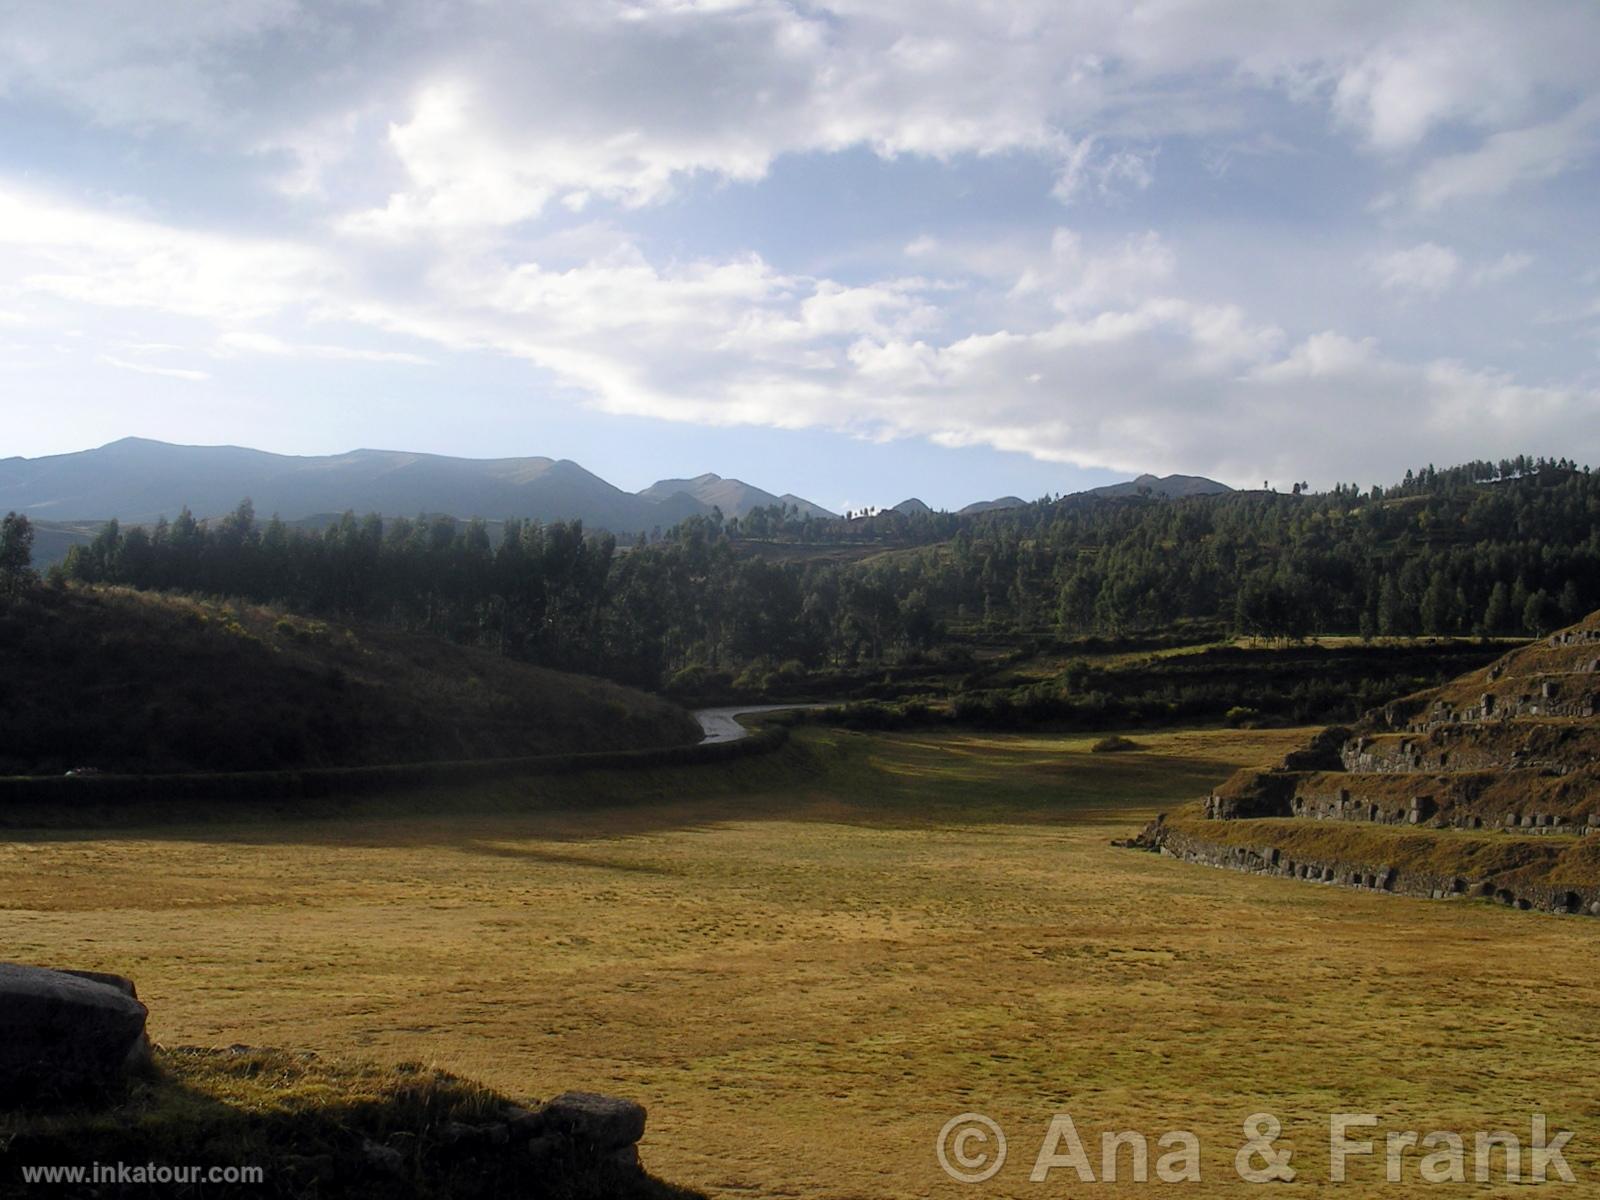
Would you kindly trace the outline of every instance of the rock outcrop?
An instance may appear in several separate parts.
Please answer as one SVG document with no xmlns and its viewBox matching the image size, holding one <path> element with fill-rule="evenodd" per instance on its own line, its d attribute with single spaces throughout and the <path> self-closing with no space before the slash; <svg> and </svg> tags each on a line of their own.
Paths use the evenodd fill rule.
<svg viewBox="0 0 1600 1200">
<path fill-rule="evenodd" d="M 493 1156 L 503 1168 L 520 1165 L 536 1173 L 602 1169 L 630 1173 L 640 1169 L 638 1144 L 645 1133 L 646 1109 L 632 1100 L 572 1090 L 531 1108 L 510 1105 L 480 1121 L 451 1120 L 439 1128 L 424 1131 L 420 1143 L 417 1135 L 407 1130 L 397 1138 L 398 1143 L 365 1141 L 360 1148 L 363 1161 L 381 1170 L 400 1170 L 408 1155 L 434 1158 L 445 1165 Z"/>
<path fill-rule="evenodd" d="M 583 1152 L 602 1157 L 636 1158 L 636 1145 L 643 1137 L 646 1121 L 646 1110 L 636 1102 L 589 1092 L 569 1091 L 554 1098 L 530 1114 L 523 1126 L 535 1135 L 565 1139 Z"/>
<path fill-rule="evenodd" d="M 150 1048 L 145 1029 L 147 1014 L 130 979 L 97 972 L 67 971 L 0 962 L 0 1095 L 11 1104 L 72 1097 L 113 1088 L 149 1060 Z"/>
<path fill-rule="evenodd" d="M 264 1179 L 197 1188 L 153 1189 L 154 1179 L 120 1176 L 93 1189 L 94 1196 L 140 1198 L 156 1195 L 339 1197 L 351 1200 L 496 1200 L 516 1196 L 558 1196 L 573 1200 L 705 1200 L 651 1176 L 639 1157 L 645 1110 L 632 1101 L 588 1093 L 565 1093 L 545 1102 L 521 1101 L 420 1062 L 381 1064 L 321 1056 L 313 1051 L 255 1048 L 242 1044 L 226 1048 L 156 1047 L 149 1076 L 90 1105 L 25 1105 L 0 1113 L 0 1180 L 18 1178 L 19 1167 L 43 1165 L 220 1163 L 216 1159 L 265 1167 Z"/>
<path fill-rule="evenodd" d="M 580 1091 L 568 1091 L 542 1103 L 517 1101 L 418 1062 L 394 1065 L 324 1063 L 316 1053 L 251 1048 L 151 1047 L 144 1032 L 147 1013 L 130 979 L 102 973 L 0 963 L 0 1177 L 15 1178 L 17 1166 L 131 1161 L 135 1154 L 181 1159 L 220 1145 L 273 1165 L 264 1190 L 221 1187 L 215 1194 L 378 1197 L 558 1195 L 580 1200 L 688 1200 L 696 1194 L 661 1183 L 644 1170 L 638 1145 L 645 1132 L 646 1110 L 633 1100 Z M 146 1196 L 151 1180 L 119 1175 L 94 1195 Z M 143 1072 L 137 1086 L 120 1086 L 135 1069 Z"/>
</svg>

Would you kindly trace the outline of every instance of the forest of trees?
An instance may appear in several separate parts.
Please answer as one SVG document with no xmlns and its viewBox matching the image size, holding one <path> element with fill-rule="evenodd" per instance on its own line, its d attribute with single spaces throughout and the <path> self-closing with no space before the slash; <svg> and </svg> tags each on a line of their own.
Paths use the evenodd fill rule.
<svg viewBox="0 0 1600 1200">
<path fill-rule="evenodd" d="M 771 508 L 732 522 L 695 517 L 657 540 L 622 547 L 575 524 L 508 521 L 496 534 L 483 521 L 346 516 L 322 530 L 257 519 L 248 501 L 220 521 L 197 521 L 188 513 L 148 529 L 107 525 L 90 545 L 75 547 L 58 570 L 64 578 L 238 596 L 309 613 L 389 623 L 499 648 L 509 654 L 655 687 L 697 670 L 838 668 L 905 659 L 937 648 L 951 629 L 1000 636 L 1126 635 L 1193 620 L 1265 638 L 1295 639 L 1314 632 L 1376 636 L 1540 633 L 1600 607 L 1600 478 L 1568 461 L 1521 458 L 1414 472 L 1389 490 L 1341 485 L 1326 493 L 1239 492 L 1186 499 L 1065 497 L 970 517 L 889 513 L 863 520 L 826 522 Z M 880 541 L 887 552 L 853 564 L 814 558 L 775 564 L 745 551 L 752 540 L 830 543 Z"/>
<path fill-rule="evenodd" d="M 248 501 L 216 523 L 196 521 L 188 512 L 148 529 L 108 523 L 89 545 L 74 547 L 58 572 L 64 578 L 232 596 L 282 604 L 293 611 L 388 623 L 480 644 L 548 665 L 580 669 L 654 686 L 696 665 L 720 668 L 760 661 L 803 663 L 874 661 L 934 644 L 938 632 L 923 597 L 898 594 L 876 574 L 784 567 L 737 555 L 719 523 L 697 517 L 674 529 L 665 540 L 620 551 L 610 534 L 587 535 L 579 523 L 506 522 L 495 545 L 483 520 L 345 518 L 322 531 L 299 531 L 274 518 L 259 524 Z"/>
</svg>

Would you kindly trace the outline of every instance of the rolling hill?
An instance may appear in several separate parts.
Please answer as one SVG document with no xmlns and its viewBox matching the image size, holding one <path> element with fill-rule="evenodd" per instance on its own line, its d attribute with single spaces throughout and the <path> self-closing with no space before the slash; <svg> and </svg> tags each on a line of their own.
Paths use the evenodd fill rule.
<svg viewBox="0 0 1600 1200">
<path fill-rule="evenodd" d="M 1027 502 L 1016 496 L 1006 496 L 997 499 L 973 502 L 958 510 L 958 514 L 963 516 L 995 511 L 1024 507 Z"/>
<path fill-rule="evenodd" d="M 1111 498 L 1125 496 L 1134 496 L 1145 493 L 1157 498 L 1177 499 L 1186 497 L 1224 494 L 1235 490 L 1224 484 L 1201 476 L 1171 475 L 1159 477 L 1149 474 L 1143 474 L 1131 481 L 1097 487 L 1081 494 Z"/>
<path fill-rule="evenodd" d="M 700 727 L 686 711 L 629 688 L 521 663 L 498 655 L 392 629 L 358 628 L 283 614 L 268 608 L 119 588 L 40 588 L 0 610 L 0 774 L 55 773 L 84 766 L 114 772 L 242 771 L 505 757 L 688 744 L 700 740 Z"/>
<path fill-rule="evenodd" d="M 666 504 L 679 497 L 687 496 L 707 509 L 718 507 L 726 518 L 742 517 L 757 508 L 784 505 L 799 509 L 802 514 L 819 518 L 830 518 L 836 515 L 818 505 L 792 494 L 776 495 L 736 479 L 726 479 L 710 472 L 691 479 L 664 479 L 639 492 L 640 497 L 653 503 Z"/>
</svg>

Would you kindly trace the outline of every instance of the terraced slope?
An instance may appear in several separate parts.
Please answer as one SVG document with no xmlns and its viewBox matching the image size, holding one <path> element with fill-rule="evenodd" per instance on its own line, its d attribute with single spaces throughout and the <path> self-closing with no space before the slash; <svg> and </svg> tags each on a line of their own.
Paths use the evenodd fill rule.
<svg viewBox="0 0 1600 1200">
<path fill-rule="evenodd" d="M 1367 714 L 1355 728 L 1331 728 L 1269 771 L 1240 771 L 1203 800 L 1153 822 L 1134 843 L 1191 860 L 1312 880 L 1432 896 L 1482 895 L 1524 908 L 1600 915 L 1600 612 L 1440 687 L 1406 697 Z"/>
</svg>

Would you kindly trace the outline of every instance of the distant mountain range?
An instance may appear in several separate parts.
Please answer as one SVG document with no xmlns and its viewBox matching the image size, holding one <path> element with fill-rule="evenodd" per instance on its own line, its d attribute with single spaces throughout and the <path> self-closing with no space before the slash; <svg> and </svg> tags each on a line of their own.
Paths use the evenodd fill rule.
<svg viewBox="0 0 1600 1200">
<path fill-rule="evenodd" d="M 1179 475 L 1160 477 L 1144 474 L 1131 481 L 1102 486 L 1071 494 L 1075 497 L 1095 497 L 1112 498 L 1146 495 L 1156 498 L 1174 499 L 1195 496 L 1224 494 L 1233 491 L 1229 486 L 1204 477 Z M 970 515 L 1021 507 L 1028 503 L 1015 495 L 971 503 L 957 511 L 957 515 Z M 909 516 L 934 512 L 922 499 L 911 497 L 893 506 L 893 510 Z"/>
<path fill-rule="evenodd" d="M 259 515 L 316 523 L 346 511 L 394 516 L 427 513 L 491 519 L 582 520 L 586 526 L 628 536 L 720 510 L 725 518 L 743 517 L 756 508 L 784 504 L 819 519 L 837 515 L 795 494 L 776 495 L 748 483 L 711 474 L 661 480 L 637 493 L 623 491 L 571 461 L 537 457 L 479 460 L 410 452 L 362 449 L 339 455 L 299 457 L 229 446 L 182 446 L 142 438 L 126 438 L 92 450 L 31 459 L 16 457 L 0 460 L 0 511 L 23 511 L 39 522 L 36 559 L 54 562 L 73 542 L 86 540 L 97 523 L 113 517 L 132 525 L 173 517 L 186 505 L 199 518 L 220 517 L 248 496 Z M 1142 495 L 1173 498 L 1224 493 L 1232 489 L 1203 477 L 1142 475 L 1133 481 L 1093 488 L 1079 496 L 1115 497 Z M 966 505 L 959 516 L 1024 506 L 1022 498 L 1008 496 Z M 893 507 L 909 516 L 933 511 L 914 497 Z"/>
<path fill-rule="evenodd" d="M 237 447 L 182 446 L 130 437 L 93 450 L 39 458 L 0 459 L 0 511 L 16 510 L 53 523 L 116 518 L 131 524 L 175 516 L 185 505 L 199 518 L 223 515 L 248 496 L 261 516 L 276 514 L 291 520 L 350 510 L 395 515 L 430 513 L 548 521 L 581 519 L 589 526 L 627 535 L 665 527 L 720 507 L 725 517 L 740 517 L 760 506 L 787 503 L 821 518 L 834 515 L 820 506 L 793 495 L 777 496 L 741 481 L 710 475 L 661 481 L 637 494 L 621 490 L 571 461 L 538 457 L 479 460 L 418 453 L 362 449 L 335 456 L 296 457 Z"/>
</svg>

